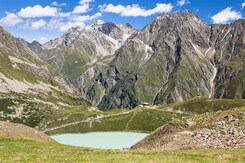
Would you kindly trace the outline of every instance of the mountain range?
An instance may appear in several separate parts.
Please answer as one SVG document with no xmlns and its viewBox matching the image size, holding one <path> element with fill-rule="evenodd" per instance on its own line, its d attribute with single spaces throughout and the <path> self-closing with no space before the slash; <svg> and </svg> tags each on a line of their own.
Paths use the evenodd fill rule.
<svg viewBox="0 0 245 163">
<path fill-rule="evenodd" d="M 41 46 L 28 46 L 36 52 L 41 59 L 48 63 L 73 83 L 80 91 L 81 96 L 100 108 L 102 110 L 106 110 L 114 108 L 133 108 L 142 103 L 148 103 L 158 105 L 184 101 L 197 96 L 213 98 L 231 98 L 242 99 L 245 97 L 244 78 L 244 68 L 245 36 L 245 21 L 241 19 L 229 24 L 224 25 L 214 24 L 209 25 L 202 20 L 197 16 L 188 11 L 184 12 L 165 14 L 159 16 L 142 30 L 134 30 L 130 24 L 120 25 L 98 21 L 92 25 L 87 27 L 78 27 L 72 28 L 59 38 L 50 41 Z"/>
</svg>

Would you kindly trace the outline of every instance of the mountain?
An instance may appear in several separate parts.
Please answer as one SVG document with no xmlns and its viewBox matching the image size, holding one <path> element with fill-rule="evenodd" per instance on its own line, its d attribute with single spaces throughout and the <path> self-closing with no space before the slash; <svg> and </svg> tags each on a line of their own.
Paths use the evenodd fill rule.
<svg viewBox="0 0 245 163">
<path fill-rule="evenodd" d="M 122 47 L 116 51 L 113 59 L 103 70 L 90 69 L 79 77 L 78 81 L 84 81 L 87 79 L 93 80 L 88 83 L 78 82 L 83 92 L 84 97 L 96 104 L 103 110 L 107 109 L 128 107 L 133 108 L 141 103 L 162 104 L 178 102 L 183 101 L 198 96 L 214 98 L 244 98 L 244 80 L 243 76 L 244 70 L 243 65 L 245 45 L 244 38 L 245 27 L 244 20 L 239 20 L 231 24 L 225 25 L 209 25 L 188 11 L 185 12 L 166 14 L 159 16 L 142 30 L 136 32 L 128 38 Z"/>
<path fill-rule="evenodd" d="M 105 63 L 109 62 L 117 49 L 121 47 L 124 42 L 135 30 L 130 26 L 128 25 L 118 25 L 111 23 L 106 23 L 99 21 L 88 27 L 76 27 L 72 28 L 62 36 L 54 40 L 52 40 L 43 45 L 47 50 L 45 50 L 39 55 L 42 59 L 50 64 L 57 70 L 62 73 L 70 79 L 74 81 L 85 71 L 90 67 L 95 64 L 103 65 Z"/>
<path fill-rule="evenodd" d="M 52 115 L 53 111 L 68 107 L 71 105 L 81 104 L 85 106 L 89 106 L 89 103 L 77 96 L 75 93 L 79 93 L 79 90 L 62 77 L 62 76 L 50 66 L 39 59 L 37 55 L 17 39 L 0 27 L 0 120 L 22 123 L 32 127 L 40 127 L 46 124 L 41 124 L 43 120 Z"/>
<path fill-rule="evenodd" d="M 37 41 L 33 41 L 32 43 L 28 45 L 29 48 L 37 54 L 39 54 L 44 50 L 46 49 Z"/>
<path fill-rule="evenodd" d="M 22 38 L 18 38 L 19 41 L 25 45 L 28 46 L 30 43 Z"/>
<path fill-rule="evenodd" d="M 25 45 L 28 46 L 31 50 L 37 54 L 38 54 L 44 50 L 46 49 L 39 43 L 39 42 L 35 40 L 31 43 L 30 43 L 25 40 L 21 38 L 19 38 L 17 39 Z"/>
</svg>

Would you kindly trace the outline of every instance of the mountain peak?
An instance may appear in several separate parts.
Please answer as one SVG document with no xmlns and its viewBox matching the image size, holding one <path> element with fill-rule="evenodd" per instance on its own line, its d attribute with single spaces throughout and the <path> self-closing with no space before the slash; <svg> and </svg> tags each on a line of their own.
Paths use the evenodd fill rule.
<svg viewBox="0 0 245 163">
<path fill-rule="evenodd" d="M 125 27 L 129 29 L 133 29 L 132 25 L 128 23 L 124 23 L 126 24 L 120 25 L 121 27 Z"/>
<path fill-rule="evenodd" d="M 163 14 L 159 16 L 155 19 L 160 20 L 161 20 L 165 18 L 169 18 L 175 20 L 183 20 L 185 21 L 191 19 L 196 18 L 200 20 L 201 20 L 198 16 L 192 13 L 191 11 L 187 10 L 186 11 L 178 12 Z"/>
<path fill-rule="evenodd" d="M 101 25 L 105 23 L 103 20 L 98 20 L 93 24 L 96 25 Z"/>
<path fill-rule="evenodd" d="M 34 40 L 31 44 L 34 44 L 41 45 L 38 41 Z"/>
</svg>

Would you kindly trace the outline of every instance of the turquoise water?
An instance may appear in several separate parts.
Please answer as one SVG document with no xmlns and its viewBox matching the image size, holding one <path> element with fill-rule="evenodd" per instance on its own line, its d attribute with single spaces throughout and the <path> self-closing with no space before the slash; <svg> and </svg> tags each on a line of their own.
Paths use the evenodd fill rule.
<svg viewBox="0 0 245 163">
<path fill-rule="evenodd" d="M 149 134 L 144 133 L 126 132 L 90 132 L 92 133 L 78 134 L 65 134 L 53 136 L 51 137 L 58 142 L 58 143 L 68 145 L 83 147 L 87 147 L 105 149 L 119 149 L 128 148 L 135 144 L 147 136 Z"/>
</svg>

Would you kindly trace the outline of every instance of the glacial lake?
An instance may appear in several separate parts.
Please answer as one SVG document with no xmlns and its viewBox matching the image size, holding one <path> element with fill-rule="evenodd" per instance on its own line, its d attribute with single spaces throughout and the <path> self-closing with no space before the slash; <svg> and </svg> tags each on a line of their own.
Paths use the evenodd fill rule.
<svg viewBox="0 0 245 163">
<path fill-rule="evenodd" d="M 88 147 L 102 149 L 118 149 L 129 148 L 150 134 L 145 133 L 127 132 L 89 132 L 91 133 L 77 134 L 65 134 L 50 136 L 56 141 L 61 144 L 69 145 L 83 147 Z"/>
</svg>

